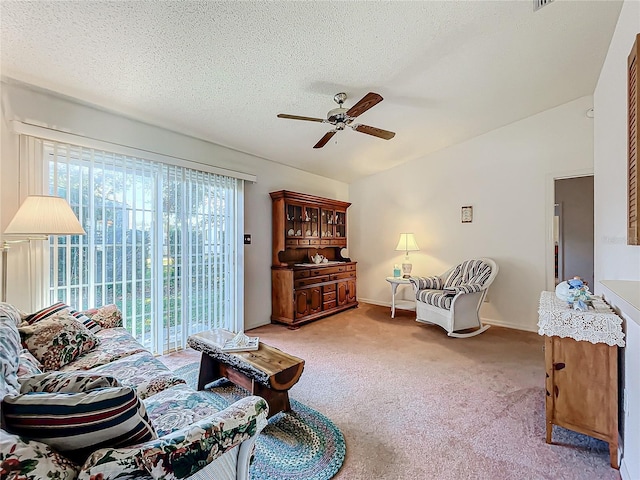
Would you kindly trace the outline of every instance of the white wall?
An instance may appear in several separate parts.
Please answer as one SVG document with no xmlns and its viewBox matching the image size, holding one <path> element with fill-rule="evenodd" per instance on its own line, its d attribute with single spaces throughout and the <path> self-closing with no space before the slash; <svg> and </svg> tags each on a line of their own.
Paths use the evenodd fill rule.
<svg viewBox="0 0 640 480">
<path fill-rule="evenodd" d="M 627 58 L 636 36 L 640 31 L 640 2 L 627 0 L 624 4 L 594 94 L 595 121 L 594 126 L 595 213 L 595 293 L 604 293 L 608 300 L 620 311 L 625 320 L 626 342 L 622 357 L 623 390 L 629 398 L 621 403 L 629 408 L 622 413 L 624 455 L 620 473 L 625 480 L 640 479 L 640 377 L 638 373 L 640 366 L 640 322 L 640 313 L 599 284 L 600 280 L 631 280 L 640 281 L 640 246 L 626 246 L 627 184 L 627 119 L 626 75 Z"/>
<path fill-rule="evenodd" d="M 257 184 L 247 183 L 245 193 L 245 233 L 252 233 L 252 244 L 245 247 L 245 328 L 250 329 L 270 322 L 271 304 L 271 206 L 270 191 L 286 189 L 348 201 L 348 188 L 347 184 L 308 173 L 204 141 L 139 122 L 44 92 L 19 85 L 2 83 L 2 106 L 3 110 L 2 135 L 0 228 L 2 232 L 17 209 L 19 203 L 17 142 L 14 135 L 7 131 L 7 120 L 15 119 L 115 143 L 257 175 Z M 28 304 L 21 292 L 26 292 L 26 278 L 19 275 L 25 259 L 16 251 L 12 251 L 9 260 L 10 274 L 8 301 L 23 307 Z"/>
<path fill-rule="evenodd" d="M 421 250 L 410 254 L 415 275 L 439 274 L 462 260 L 478 256 L 493 257 L 498 264 L 500 271 L 481 310 L 481 316 L 490 322 L 528 330 L 536 330 L 539 294 L 545 288 L 552 258 L 553 177 L 560 177 L 572 172 L 586 173 L 592 169 L 593 153 L 593 123 L 585 114 L 592 105 L 592 97 L 584 97 L 395 168 L 353 183 L 350 187 L 351 217 L 358 223 L 350 227 L 351 254 L 358 262 L 358 291 L 360 300 L 384 304 L 390 301 L 390 287 L 383 279 L 392 273 L 393 263 L 401 263 L 404 253 L 394 251 L 400 232 L 414 232 Z M 459 211 L 463 205 L 473 205 L 473 223 L 461 224 Z"/>
</svg>

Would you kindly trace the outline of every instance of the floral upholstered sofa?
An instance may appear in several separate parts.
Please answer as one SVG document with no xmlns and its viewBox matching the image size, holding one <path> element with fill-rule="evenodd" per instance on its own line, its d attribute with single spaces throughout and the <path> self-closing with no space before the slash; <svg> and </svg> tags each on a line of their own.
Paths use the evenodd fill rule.
<svg viewBox="0 0 640 480">
<path fill-rule="evenodd" d="M 114 305 L 79 313 L 60 303 L 26 316 L 10 304 L 0 303 L 0 415 L 2 422 L 0 433 L 0 478 L 14 480 L 55 479 L 59 480 L 158 479 L 246 479 L 257 436 L 266 425 L 268 406 L 262 397 L 249 396 L 220 411 L 215 408 L 205 393 L 193 390 L 144 348 L 123 328 L 121 314 Z"/>
</svg>

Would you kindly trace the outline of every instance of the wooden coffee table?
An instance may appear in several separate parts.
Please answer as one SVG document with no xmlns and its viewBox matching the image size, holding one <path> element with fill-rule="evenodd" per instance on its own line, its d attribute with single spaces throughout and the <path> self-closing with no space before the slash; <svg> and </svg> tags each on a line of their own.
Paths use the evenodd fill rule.
<svg viewBox="0 0 640 480">
<path fill-rule="evenodd" d="M 226 378 L 233 383 L 248 390 L 252 395 L 257 395 L 265 399 L 269 406 L 269 417 L 281 412 L 290 410 L 288 391 L 300 379 L 304 366 L 304 360 L 286 353 L 260 341 L 258 350 L 232 353 L 228 352 L 223 352 L 214 340 L 216 336 L 210 330 L 189 336 L 188 345 L 192 348 L 202 352 L 198 383 L 198 390 L 203 390 L 206 385 L 221 378 Z"/>
</svg>

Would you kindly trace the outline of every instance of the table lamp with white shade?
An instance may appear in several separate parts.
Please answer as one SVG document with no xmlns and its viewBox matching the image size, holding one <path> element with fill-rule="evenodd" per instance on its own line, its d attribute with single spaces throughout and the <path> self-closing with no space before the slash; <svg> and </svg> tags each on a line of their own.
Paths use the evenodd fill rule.
<svg viewBox="0 0 640 480">
<path fill-rule="evenodd" d="M 399 241 L 395 249 L 397 251 L 405 251 L 405 259 L 402 265 L 403 274 L 403 278 L 409 278 L 411 275 L 412 265 L 409 261 L 409 251 L 418 251 L 419 249 L 413 233 L 401 233 Z"/>
<path fill-rule="evenodd" d="M 7 252 L 11 245 L 36 240 L 47 240 L 50 235 L 82 235 L 86 233 L 70 206 L 65 199 L 53 196 L 33 195 L 26 198 L 5 230 L 4 235 L 15 237 L 23 237 L 16 239 L 4 239 L 2 246 L 2 286 L 1 301 L 6 303 L 7 279 Z"/>
</svg>

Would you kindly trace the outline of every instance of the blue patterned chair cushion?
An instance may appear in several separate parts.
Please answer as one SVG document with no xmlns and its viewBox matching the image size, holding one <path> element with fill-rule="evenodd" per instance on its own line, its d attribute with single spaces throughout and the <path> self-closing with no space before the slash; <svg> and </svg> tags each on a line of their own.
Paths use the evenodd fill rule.
<svg viewBox="0 0 640 480">
<path fill-rule="evenodd" d="M 123 385 L 114 377 L 87 372 L 49 372 L 30 376 L 19 378 L 19 382 L 21 386 L 20 391 L 21 394 L 36 392 L 51 393 L 77 393 L 86 392 L 101 388 L 119 387 Z"/>
<path fill-rule="evenodd" d="M 19 361 L 17 374 L 18 378 L 25 376 L 37 375 L 42 373 L 42 365 L 27 349 L 23 349 L 19 355 Z"/>
<path fill-rule="evenodd" d="M 443 290 L 430 290 L 426 289 L 424 290 L 419 290 L 416 295 L 416 299 L 422 302 L 441 308 L 449 310 L 450 309 L 453 298 L 452 296 L 445 295 Z"/>
<path fill-rule="evenodd" d="M 107 375 L 111 375 L 119 379 L 123 386 L 129 386 L 136 390 L 140 399 L 145 399 L 175 385 L 187 383 L 181 378 L 176 376 L 161 362 L 148 351 L 143 351 L 130 356 L 127 356 L 91 370 L 92 372 Z"/>
<path fill-rule="evenodd" d="M 72 460 L 81 463 L 95 450 L 102 447 L 111 446 L 115 447 L 135 444 L 158 438 L 147 416 L 144 404 L 139 399 L 131 387 L 100 388 L 84 393 L 31 393 L 19 395 L 8 395 L 2 401 L 2 409 L 6 430 L 11 433 L 45 443 Z"/>
<path fill-rule="evenodd" d="M 481 260 L 467 260 L 457 266 L 448 276 L 444 283 L 444 288 L 455 287 L 464 284 L 476 283 L 482 285 L 485 283 L 490 276 L 492 270 L 490 266 Z"/>
<path fill-rule="evenodd" d="M 468 284 L 464 284 L 459 286 L 453 287 L 444 288 L 443 291 L 444 294 L 450 296 L 454 296 L 459 293 L 465 294 L 478 292 L 482 290 L 483 286 L 477 283 L 470 283 Z"/>
<path fill-rule="evenodd" d="M 440 290 L 443 288 L 443 284 L 442 279 L 438 276 L 433 276 L 429 277 L 412 277 L 408 280 L 414 285 L 417 290 L 430 289 L 436 290 Z"/>
<path fill-rule="evenodd" d="M 148 414 L 159 436 L 166 435 L 214 414 L 218 413 L 219 409 L 211 402 L 206 394 L 194 390 L 186 385 L 177 385 L 144 400 Z"/>
<path fill-rule="evenodd" d="M 5 303 L 0 303 L 0 398 L 6 394 L 17 394 L 19 390 L 19 386 L 17 374 L 18 373 L 20 352 L 23 350 L 20 337 L 18 330 L 18 326 L 21 322 L 21 314 L 16 308 L 9 304 Z"/>
</svg>

